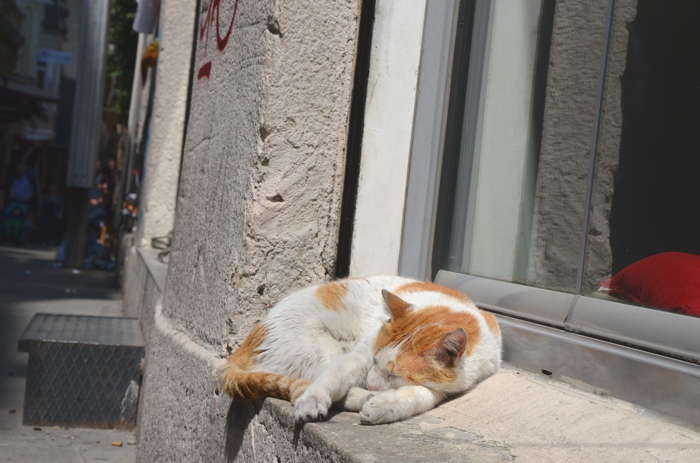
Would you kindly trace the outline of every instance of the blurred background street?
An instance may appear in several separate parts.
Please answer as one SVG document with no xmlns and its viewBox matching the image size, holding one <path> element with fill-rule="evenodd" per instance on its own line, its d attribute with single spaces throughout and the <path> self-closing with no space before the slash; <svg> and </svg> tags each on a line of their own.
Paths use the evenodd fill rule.
<svg viewBox="0 0 700 463">
<path fill-rule="evenodd" d="M 159 2 L 124 0 L 0 0 L 0 213 L 0 461 L 42 462 L 135 461 L 136 441 L 133 432 L 49 426 L 22 426 L 29 353 L 17 351 L 19 338 L 36 313 L 123 317 L 123 301 L 117 265 L 121 242 L 129 244 L 137 223 L 149 123 L 135 108 L 150 107 L 150 92 L 154 87 L 159 41 L 153 34 Z M 79 409 L 62 391 L 58 403 Z M 69 372 L 65 358 L 60 363 Z M 71 390 L 80 391 L 71 380 Z"/>
<path fill-rule="evenodd" d="M 100 270 L 81 270 L 76 272 L 69 268 L 54 268 L 52 264 L 56 249 L 0 246 L 0 357 L 1 361 L 0 374 L 0 460 L 4 462 L 82 462 L 101 461 L 126 463 L 135 461 L 136 441 L 133 432 L 125 431 L 70 428 L 48 426 L 44 427 L 22 426 L 24 392 L 28 353 L 17 353 L 18 339 L 34 314 L 39 312 L 84 315 L 122 316 L 122 292 L 116 287 L 113 273 Z M 113 442 L 122 444 L 114 447 Z"/>
</svg>

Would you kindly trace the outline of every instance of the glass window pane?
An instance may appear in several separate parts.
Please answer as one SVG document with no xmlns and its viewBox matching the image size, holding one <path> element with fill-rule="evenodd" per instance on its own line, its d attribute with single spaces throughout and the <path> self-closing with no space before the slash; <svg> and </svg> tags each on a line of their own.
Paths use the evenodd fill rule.
<svg viewBox="0 0 700 463">
<path fill-rule="evenodd" d="M 447 248 L 442 259 L 442 269 L 570 292 L 576 292 L 587 177 L 605 18 L 606 2 L 561 2 L 557 4 L 551 0 L 493 1 L 476 1 L 458 162 L 454 164 L 454 182 Z"/>
<path fill-rule="evenodd" d="M 601 139 L 597 155 L 594 191 L 587 247 L 587 263 L 584 294 L 700 316 L 700 149 L 700 47 L 700 2 L 661 2 L 657 0 L 640 0 L 636 2 L 619 2 L 615 13 L 616 21 L 608 67 Z"/>
</svg>

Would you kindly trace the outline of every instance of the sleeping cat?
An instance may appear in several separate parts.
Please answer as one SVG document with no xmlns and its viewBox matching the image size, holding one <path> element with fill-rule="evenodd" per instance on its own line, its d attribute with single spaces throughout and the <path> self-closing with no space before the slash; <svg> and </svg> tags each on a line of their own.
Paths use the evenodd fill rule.
<svg viewBox="0 0 700 463">
<path fill-rule="evenodd" d="M 497 371 L 501 360 L 501 336 L 497 322 L 491 314 L 478 310 L 468 297 L 457 291 L 431 283 L 391 276 L 348 279 L 302 289 L 282 299 L 230 357 L 222 375 L 225 390 L 233 399 L 247 401 L 270 396 L 291 401 L 295 405 L 294 416 L 299 423 L 324 418 L 331 406 L 360 413 L 361 423 L 374 424 L 394 422 L 431 409 L 448 397 L 461 393 Z"/>
</svg>

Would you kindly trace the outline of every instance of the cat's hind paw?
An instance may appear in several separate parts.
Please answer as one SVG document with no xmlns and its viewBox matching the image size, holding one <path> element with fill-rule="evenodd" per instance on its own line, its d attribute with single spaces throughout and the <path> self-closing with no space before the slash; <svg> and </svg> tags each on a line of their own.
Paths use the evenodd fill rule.
<svg viewBox="0 0 700 463">
<path fill-rule="evenodd" d="M 310 394 L 308 390 L 295 401 L 294 410 L 294 417 L 296 422 L 303 423 L 310 421 L 317 421 L 326 416 L 331 405 L 331 397 L 327 394 Z"/>
</svg>

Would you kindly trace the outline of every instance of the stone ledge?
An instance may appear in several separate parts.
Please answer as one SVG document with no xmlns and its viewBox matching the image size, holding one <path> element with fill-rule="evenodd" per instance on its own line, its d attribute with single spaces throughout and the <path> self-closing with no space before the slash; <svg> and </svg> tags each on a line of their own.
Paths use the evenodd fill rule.
<svg viewBox="0 0 700 463">
<path fill-rule="evenodd" d="M 677 425 L 666 418 L 617 399 L 596 394 L 506 365 L 504 369 L 467 394 L 424 414 L 403 422 L 377 426 L 361 426 L 356 413 L 334 412 L 328 421 L 295 426 L 292 406 L 284 401 L 270 399 L 252 404 L 231 403 L 227 431 L 227 461 L 246 461 L 257 458 L 263 461 L 319 461 L 366 462 L 461 461 L 562 461 L 579 462 L 602 461 L 700 461 L 700 434 L 689 428 Z"/>
<path fill-rule="evenodd" d="M 243 432 L 256 417 L 266 428 L 281 432 L 291 440 L 295 451 L 301 450 L 305 454 L 307 449 L 313 449 L 321 461 L 364 462 L 392 462 L 423 461 L 459 462 L 467 461 L 492 462 L 513 461 L 515 457 L 504 444 L 486 441 L 476 434 L 449 426 L 442 426 L 444 419 L 426 414 L 420 415 L 408 420 L 387 425 L 373 426 L 360 425 L 357 413 L 332 411 L 329 420 L 318 423 L 308 423 L 303 426 L 294 424 L 293 407 L 287 402 L 275 399 L 267 399 L 253 404 L 232 403 L 229 413 L 227 454 L 228 462 L 240 457 L 239 452 L 241 447 L 255 447 L 254 431 Z M 259 449 L 268 454 L 265 458 L 276 456 L 280 459 L 282 452 L 272 456 L 264 449 Z M 295 460 L 305 461 L 300 454 L 292 454 Z M 288 455 L 281 461 L 288 461 L 292 455 Z"/>
</svg>

